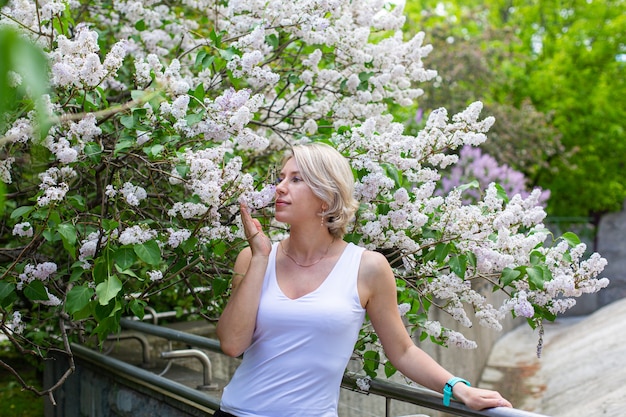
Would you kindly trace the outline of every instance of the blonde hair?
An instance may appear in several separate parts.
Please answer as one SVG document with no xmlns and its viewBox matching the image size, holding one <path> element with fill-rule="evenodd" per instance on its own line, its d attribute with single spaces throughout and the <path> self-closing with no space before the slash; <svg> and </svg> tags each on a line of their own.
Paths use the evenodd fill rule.
<svg viewBox="0 0 626 417">
<path fill-rule="evenodd" d="M 284 156 L 283 165 L 293 157 L 304 180 L 316 196 L 326 203 L 328 208 L 321 213 L 323 223 L 328 229 L 333 237 L 342 238 L 346 233 L 348 224 L 353 218 L 359 205 L 354 196 L 354 176 L 350 164 L 344 156 L 331 146 L 323 143 L 310 143 L 306 144 L 293 146 Z"/>
</svg>

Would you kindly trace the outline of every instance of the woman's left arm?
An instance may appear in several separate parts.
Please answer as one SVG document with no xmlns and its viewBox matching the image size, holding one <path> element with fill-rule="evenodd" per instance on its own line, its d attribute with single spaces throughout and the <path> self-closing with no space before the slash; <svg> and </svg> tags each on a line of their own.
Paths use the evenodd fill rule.
<svg viewBox="0 0 626 417">
<path fill-rule="evenodd" d="M 445 385 L 453 376 L 426 353 L 416 346 L 407 331 L 398 311 L 396 286 L 394 274 L 385 257 L 381 253 L 370 251 L 364 251 L 359 270 L 359 292 L 375 331 L 380 339 L 387 357 L 391 362 L 402 374 L 421 385 L 438 392 L 442 392 Z M 470 387 L 462 383 L 456 383 L 453 389 L 454 396 L 471 408 L 477 410 L 501 406 L 511 407 L 511 404 L 495 391 Z"/>
</svg>

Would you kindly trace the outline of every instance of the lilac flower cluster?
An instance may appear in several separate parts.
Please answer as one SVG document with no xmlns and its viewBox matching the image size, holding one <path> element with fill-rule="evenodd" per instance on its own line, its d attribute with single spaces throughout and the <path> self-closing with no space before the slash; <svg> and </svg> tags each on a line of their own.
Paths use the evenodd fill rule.
<svg viewBox="0 0 626 417">
<path fill-rule="evenodd" d="M 502 186 L 508 195 L 521 194 L 524 198 L 530 194 L 527 190 L 526 179 L 522 173 L 513 169 L 507 165 L 499 165 L 495 159 L 487 154 L 483 154 L 481 149 L 466 145 L 460 149 L 458 162 L 451 168 L 449 174 L 442 176 L 440 194 L 448 194 L 452 189 L 475 180 L 479 182 L 479 187 L 465 189 L 464 194 L 466 203 L 478 201 L 480 198 L 480 191 L 492 183 L 497 183 Z M 542 190 L 539 202 L 544 206 L 550 195 L 549 190 Z"/>
</svg>

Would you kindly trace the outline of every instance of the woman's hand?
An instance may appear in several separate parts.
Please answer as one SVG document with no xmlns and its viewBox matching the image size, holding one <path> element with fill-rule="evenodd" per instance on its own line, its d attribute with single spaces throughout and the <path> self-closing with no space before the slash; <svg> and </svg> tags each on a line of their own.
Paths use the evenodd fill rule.
<svg viewBox="0 0 626 417">
<path fill-rule="evenodd" d="M 454 397 L 460 400 L 468 407 L 475 410 L 480 410 L 488 408 L 501 407 L 512 407 L 512 404 L 501 396 L 497 391 L 488 390 L 479 388 L 471 387 L 461 383 L 454 384 L 453 393 Z"/>
<path fill-rule="evenodd" d="M 245 236 L 248 242 L 252 252 L 252 256 L 269 256 L 271 249 L 271 241 L 264 233 L 259 220 L 252 218 L 248 207 L 245 203 L 241 203 L 240 207 L 241 217 L 244 229 Z"/>
</svg>

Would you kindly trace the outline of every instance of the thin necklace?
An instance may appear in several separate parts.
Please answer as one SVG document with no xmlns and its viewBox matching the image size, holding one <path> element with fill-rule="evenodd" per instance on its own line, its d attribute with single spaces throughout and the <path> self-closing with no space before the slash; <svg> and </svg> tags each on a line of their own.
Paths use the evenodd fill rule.
<svg viewBox="0 0 626 417">
<path fill-rule="evenodd" d="M 314 262 L 310 264 L 307 265 L 299 263 L 299 262 L 286 252 L 283 245 L 283 241 L 280 242 L 281 251 L 282 251 L 284 255 L 288 257 L 291 260 L 297 265 L 304 268 L 310 267 L 315 265 L 318 263 L 327 256 L 328 252 L 333 243 L 334 243 L 335 240 L 334 237 L 328 246 L 323 256 Z"/>
</svg>

